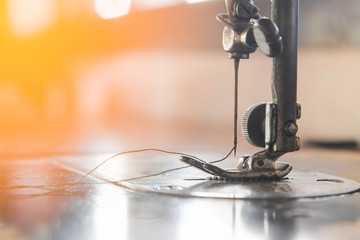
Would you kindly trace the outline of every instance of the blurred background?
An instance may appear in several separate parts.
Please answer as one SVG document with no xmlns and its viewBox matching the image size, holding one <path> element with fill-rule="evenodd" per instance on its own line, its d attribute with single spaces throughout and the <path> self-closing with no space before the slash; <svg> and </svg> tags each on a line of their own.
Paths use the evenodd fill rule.
<svg viewBox="0 0 360 240">
<path fill-rule="evenodd" d="M 21 155 L 72 152 L 120 151 L 143 147 L 179 148 L 230 149 L 232 142 L 233 86 L 233 63 L 222 49 L 221 41 L 223 25 L 215 20 L 216 13 L 226 12 L 224 1 L 186 0 L 5 0 L 0 3 L 0 155 Z M 360 101 L 360 69 L 359 65 L 360 49 L 360 2 L 356 0 L 339 1 L 335 0 L 300 0 L 298 101 L 302 103 L 303 111 L 299 135 L 304 142 L 311 140 L 360 140 L 360 112 L 357 105 Z M 258 52 L 240 63 L 240 96 L 239 110 L 241 115 L 249 105 L 264 101 L 271 101 L 270 83 L 271 69 L 271 60 Z M 253 1 L 259 6 L 261 15 L 269 16 L 270 1 Z"/>
</svg>

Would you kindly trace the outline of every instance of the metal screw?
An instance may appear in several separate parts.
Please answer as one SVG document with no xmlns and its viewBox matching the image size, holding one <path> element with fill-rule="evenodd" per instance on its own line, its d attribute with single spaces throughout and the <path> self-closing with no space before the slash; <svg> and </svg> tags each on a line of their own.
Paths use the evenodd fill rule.
<svg viewBox="0 0 360 240">
<path fill-rule="evenodd" d="M 285 126 L 284 130 L 286 135 L 290 137 L 295 135 L 297 133 L 298 129 L 298 127 L 294 122 L 290 121 L 291 122 L 288 122 Z"/>
<path fill-rule="evenodd" d="M 257 162 L 257 163 L 259 167 L 265 166 L 264 165 L 264 161 L 260 160 Z"/>
</svg>

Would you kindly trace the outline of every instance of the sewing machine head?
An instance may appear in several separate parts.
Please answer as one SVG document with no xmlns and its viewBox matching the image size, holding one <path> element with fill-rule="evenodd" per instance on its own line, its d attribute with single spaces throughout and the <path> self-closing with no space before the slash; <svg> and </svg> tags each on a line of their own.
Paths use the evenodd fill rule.
<svg viewBox="0 0 360 240">
<path fill-rule="evenodd" d="M 279 34 L 279 31 L 275 23 L 266 17 L 261 17 L 258 12 L 259 8 L 255 6 L 251 0 L 227 0 L 226 3 L 228 13 L 224 14 L 218 14 L 217 19 L 225 25 L 223 36 L 223 46 L 224 50 L 230 53 L 230 57 L 233 58 L 245 59 L 249 58 L 249 54 L 254 52 L 258 46 L 264 54 L 270 57 L 274 57 L 280 54 L 282 47 L 282 39 Z"/>
<path fill-rule="evenodd" d="M 286 163 L 275 163 L 277 159 L 285 153 L 299 150 L 299 139 L 296 135 L 298 128 L 296 120 L 300 118 L 301 112 L 300 104 L 296 102 L 297 68 L 298 0 L 273 0 L 271 19 L 259 16 L 258 9 L 251 0 L 225 0 L 227 14 L 218 14 L 217 19 L 225 25 L 223 33 L 223 48 L 235 62 L 235 73 L 234 150 L 236 155 L 237 133 L 237 80 L 239 63 L 240 59 L 248 59 L 250 54 L 258 48 L 267 56 L 273 58 L 272 89 L 272 102 L 256 104 L 248 108 L 242 119 L 242 134 L 250 144 L 266 149 L 252 155 L 242 157 L 237 169 L 225 170 L 210 164 L 199 162 L 198 160 L 183 156 L 181 160 L 215 176 L 215 178 L 236 180 L 257 179 L 281 179 L 291 171 L 292 167 Z"/>
</svg>

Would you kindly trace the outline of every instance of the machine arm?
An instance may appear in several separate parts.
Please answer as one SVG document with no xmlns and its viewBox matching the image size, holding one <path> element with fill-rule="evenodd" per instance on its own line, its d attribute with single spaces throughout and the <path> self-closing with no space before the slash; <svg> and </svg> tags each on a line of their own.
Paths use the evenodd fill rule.
<svg viewBox="0 0 360 240">
<path fill-rule="evenodd" d="M 271 19 L 259 16 L 258 9 L 251 0 L 225 0 L 227 14 L 218 14 L 217 19 L 225 25 L 223 33 L 223 48 L 237 64 L 242 59 L 248 59 L 250 54 L 258 48 L 267 56 L 273 58 L 272 79 L 272 102 L 256 104 L 249 108 L 242 119 L 242 133 L 249 143 L 265 149 L 252 155 L 242 157 L 237 168 L 225 170 L 213 165 L 183 156 L 180 160 L 187 163 L 215 176 L 215 178 L 236 180 L 257 179 L 279 179 L 284 177 L 293 169 L 288 163 L 275 163 L 279 157 L 288 152 L 299 150 L 299 139 L 296 135 L 298 128 L 296 120 L 300 118 L 300 105 L 296 101 L 297 71 L 298 23 L 298 0 L 271 0 Z M 235 120 L 235 133 L 237 122 Z M 239 70 L 235 66 L 235 71 Z"/>
</svg>

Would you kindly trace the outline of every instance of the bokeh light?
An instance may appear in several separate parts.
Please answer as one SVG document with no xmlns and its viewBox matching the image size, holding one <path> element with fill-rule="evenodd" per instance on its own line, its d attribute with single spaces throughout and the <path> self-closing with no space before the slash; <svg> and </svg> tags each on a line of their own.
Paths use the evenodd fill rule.
<svg viewBox="0 0 360 240">
<path fill-rule="evenodd" d="M 99 16 L 105 19 L 107 19 L 119 17 L 125 15 L 129 12 L 131 4 L 131 0 L 95 0 L 95 9 Z"/>
</svg>

